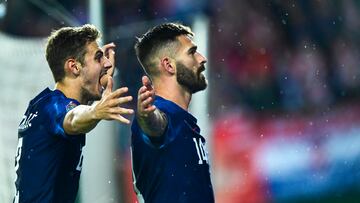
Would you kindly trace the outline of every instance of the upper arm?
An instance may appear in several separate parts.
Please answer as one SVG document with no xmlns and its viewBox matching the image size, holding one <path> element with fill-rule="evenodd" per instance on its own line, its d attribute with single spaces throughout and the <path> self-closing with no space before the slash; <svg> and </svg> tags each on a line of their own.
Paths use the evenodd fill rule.
<svg viewBox="0 0 360 203">
<path fill-rule="evenodd" d="M 63 137 L 66 137 L 66 132 L 65 132 L 63 124 L 66 113 L 66 105 L 59 101 L 55 102 L 45 106 L 47 117 L 47 124 L 46 126 L 49 133 L 55 135 Z"/>
</svg>

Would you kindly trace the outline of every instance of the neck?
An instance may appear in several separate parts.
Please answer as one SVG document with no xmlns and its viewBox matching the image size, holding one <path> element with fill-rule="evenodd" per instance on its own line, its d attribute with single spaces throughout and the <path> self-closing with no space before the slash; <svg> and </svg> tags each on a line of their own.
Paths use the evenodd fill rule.
<svg viewBox="0 0 360 203">
<path fill-rule="evenodd" d="M 82 104 L 86 103 L 84 102 L 86 101 L 82 101 L 80 94 L 80 90 L 76 88 L 71 88 L 71 87 L 68 82 L 64 81 L 60 81 L 62 82 L 56 82 L 55 85 L 55 89 L 56 89 L 62 92 L 66 97 L 77 100 L 78 101 Z M 75 87 L 75 84 L 74 85 Z"/>
<path fill-rule="evenodd" d="M 189 104 L 191 100 L 192 94 L 190 93 L 186 90 L 180 85 L 176 82 L 172 81 L 169 81 L 165 79 L 159 79 L 153 81 L 154 88 L 156 93 L 156 95 L 160 96 L 175 103 L 182 108 L 187 111 L 188 111 Z"/>
</svg>

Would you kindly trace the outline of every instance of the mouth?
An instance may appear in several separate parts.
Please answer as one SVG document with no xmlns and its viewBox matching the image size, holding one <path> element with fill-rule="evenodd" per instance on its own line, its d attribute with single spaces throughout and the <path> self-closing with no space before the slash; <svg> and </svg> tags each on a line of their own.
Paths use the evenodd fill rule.
<svg viewBox="0 0 360 203">
<path fill-rule="evenodd" d="M 107 81 L 106 72 L 101 72 L 99 78 L 99 92 L 102 94 L 105 89 L 107 85 Z"/>
</svg>

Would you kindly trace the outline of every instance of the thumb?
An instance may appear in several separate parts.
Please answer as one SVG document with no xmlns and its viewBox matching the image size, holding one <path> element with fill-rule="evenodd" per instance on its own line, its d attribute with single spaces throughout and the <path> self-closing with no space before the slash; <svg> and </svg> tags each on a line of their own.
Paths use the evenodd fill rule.
<svg viewBox="0 0 360 203">
<path fill-rule="evenodd" d="M 108 79 L 106 88 L 104 92 L 104 95 L 110 94 L 112 92 L 113 84 L 113 80 L 111 76 L 108 76 Z"/>
</svg>

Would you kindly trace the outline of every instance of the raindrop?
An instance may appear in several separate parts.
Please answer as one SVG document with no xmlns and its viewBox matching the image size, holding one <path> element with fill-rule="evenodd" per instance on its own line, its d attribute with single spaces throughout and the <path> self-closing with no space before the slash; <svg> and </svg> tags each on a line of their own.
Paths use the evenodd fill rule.
<svg viewBox="0 0 360 203">
<path fill-rule="evenodd" d="M 220 60 L 223 62 L 226 60 L 224 58 Z"/>
<path fill-rule="evenodd" d="M 138 9 L 139 14 L 141 12 L 143 11 L 140 9 Z"/>
<path fill-rule="evenodd" d="M 238 45 L 241 46 L 242 46 L 242 43 L 241 42 L 237 42 Z"/>
<path fill-rule="evenodd" d="M 286 80 L 289 78 L 286 76 L 283 78 Z"/>
<path fill-rule="evenodd" d="M 262 134 L 259 136 L 262 138 L 265 136 Z"/>
<path fill-rule="evenodd" d="M 313 126 L 313 122 L 309 122 L 309 125 L 312 126 Z"/>
<path fill-rule="evenodd" d="M 111 181 L 109 179 L 108 184 L 111 184 Z"/>
<path fill-rule="evenodd" d="M 222 32 L 222 28 L 221 30 L 219 27 L 218 32 Z"/>
<path fill-rule="evenodd" d="M 287 24 L 285 20 L 283 19 L 281 20 L 282 24 L 286 25 Z"/>
</svg>

